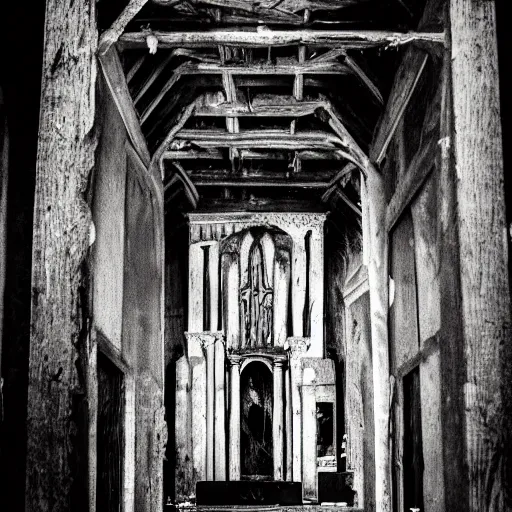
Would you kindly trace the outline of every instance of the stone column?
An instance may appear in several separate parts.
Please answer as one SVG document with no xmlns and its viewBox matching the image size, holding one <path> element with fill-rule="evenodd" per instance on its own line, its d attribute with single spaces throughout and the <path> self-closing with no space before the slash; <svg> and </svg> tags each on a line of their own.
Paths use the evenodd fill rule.
<svg viewBox="0 0 512 512">
<path fill-rule="evenodd" d="M 284 448 L 284 435 L 283 428 L 284 418 L 283 395 L 283 359 L 275 359 L 273 365 L 273 448 L 274 470 L 274 480 L 283 480 Z"/>
<path fill-rule="evenodd" d="M 240 366 L 241 360 L 240 356 L 229 355 L 230 371 L 230 396 L 229 427 L 229 469 L 228 473 L 230 481 L 240 480 L 241 474 L 241 470 L 240 461 L 241 457 L 240 446 L 240 425 L 241 421 L 240 412 Z"/>
<path fill-rule="evenodd" d="M 302 367 L 301 360 L 304 356 L 308 347 L 308 339 L 301 337 L 292 337 L 287 340 L 290 353 L 291 398 L 292 414 L 292 451 L 293 455 L 292 466 L 292 480 L 298 482 L 302 481 L 302 409 L 300 389 L 302 382 Z"/>
</svg>

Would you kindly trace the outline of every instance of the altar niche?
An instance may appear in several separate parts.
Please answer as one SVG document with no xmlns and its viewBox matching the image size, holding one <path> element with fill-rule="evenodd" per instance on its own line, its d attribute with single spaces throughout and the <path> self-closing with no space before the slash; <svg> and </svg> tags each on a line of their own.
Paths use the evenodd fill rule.
<svg viewBox="0 0 512 512">
<path fill-rule="evenodd" d="M 241 461 L 242 479 L 265 480 L 273 480 L 273 431 L 272 426 L 273 404 L 273 390 L 272 373 L 265 363 L 258 361 L 251 361 L 243 370 L 241 374 L 241 391 L 240 395 L 241 423 Z"/>
</svg>

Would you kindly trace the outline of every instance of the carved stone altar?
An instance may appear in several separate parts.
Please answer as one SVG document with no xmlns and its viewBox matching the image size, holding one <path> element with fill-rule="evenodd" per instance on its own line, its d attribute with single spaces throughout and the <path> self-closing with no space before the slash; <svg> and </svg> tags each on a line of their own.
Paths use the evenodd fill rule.
<svg viewBox="0 0 512 512">
<path fill-rule="evenodd" d="M 187 352 L 177 363 L 176 427 L 177 479 L 184 478 L 188 483 L 177 482 L 177 489 L 191 489 L 197 481 L 280 480 L 303 482 L 305 496 L 314 500 L 316 496 L 317 448 L 316 419 L 317 381 L 308 377 L 312 371 L 305 362 L 318 361 L 326 368 L 333 363 L 324 359 L 323 290 L 323 226 L 326 215 L 314 213 L 255 213 L 193 214 L 188 215 L 190 225 Z M 334 373 L 330 384 L 334 390 Z"/>
</svg>

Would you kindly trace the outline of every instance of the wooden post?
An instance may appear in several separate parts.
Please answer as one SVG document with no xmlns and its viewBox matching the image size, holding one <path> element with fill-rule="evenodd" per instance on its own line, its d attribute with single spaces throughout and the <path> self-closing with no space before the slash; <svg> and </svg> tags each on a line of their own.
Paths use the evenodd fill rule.
<svg viewBox="0 0 512 512">
<path fill-rule="evenodd" d="M 28 391 L 26 511 L 49 511 L 88 510 L 87 437 L 89 356 L 92 350 L 89 329 L 88 290 L 86 262 L 90 240 L 91 214 L 86 195 L 88 179 L 93 168 L 97 138 L 94 130 L 97 32 L 95 2 L 91 0 L 47 0 L 43 62 L 41 108 L 36 176 L 32 276 L 32 309 Z"/>
<path fill-rule="evenodd" d="M 504 180 L 496 35 L 495 1 L 451 0 L 449 4 L 451 43 L 451 72 L 453 107 L 453 121 L 451 140 L 455 169 L 454 175 L 458 233 L 463 347 L 463 358 L 459 361 L 445 361 L 444 364 L 465 365 L 462 387 L 455 391 L 464 396 L 462 426 L 464 443 L 462 480 L 468 485 L 467 503 L 458 505 L 469 511 L 498 511 L 512 510 L 509 497 L 512 493 L 510 444 L 512 437 L 512 393 L 510 383 L 512 379 L 511 310 L 508 266 L 507 229 L 505 215 Z"/>
<path fill-rule="evenodd" d="M 388 240 L 385 223 L 386 213 L 385 189 L 382 176 L 373 170 L 367 175 L 366 185 L 368 204 L 367 209 L 370 240 L 368 270 L 369 274 L 371 321 L 372 354 L 374 398 L 375 436 L 375 503 L 377 512 L 387 512 L 391 511 L 390 488 L 389 432 L 389 356 L 387 319 L 388 315 Z"/>
</svg>

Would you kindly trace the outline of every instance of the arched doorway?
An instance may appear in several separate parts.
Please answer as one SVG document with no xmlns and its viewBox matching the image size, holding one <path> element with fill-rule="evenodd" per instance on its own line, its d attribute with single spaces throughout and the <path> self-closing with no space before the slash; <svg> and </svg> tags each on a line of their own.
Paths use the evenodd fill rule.
<svg viewBox="0 0 512 512">
<path fill-rule="evenodd" d="M 273 476 L 273 444 L 272 427 L 273 405 L 273 383 L 272 374 L 268 366 L 260 361 L 253 361 L 244 368 L 241 375 L 241 392 L 240 396 L 241 404 L 241 467 L 243 479 L 271 480 Z"/>
</svg>

